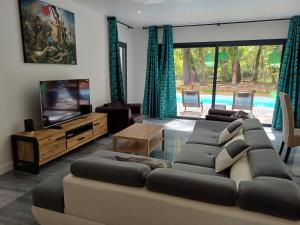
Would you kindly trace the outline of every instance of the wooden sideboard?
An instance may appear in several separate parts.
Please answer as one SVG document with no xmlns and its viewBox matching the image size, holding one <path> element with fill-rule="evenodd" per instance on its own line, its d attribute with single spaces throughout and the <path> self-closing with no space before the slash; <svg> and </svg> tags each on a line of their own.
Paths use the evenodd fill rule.
<svg viewBox="0 0 300 225">
<path fill-rule="evenodd" d="M 13 153 L 14 167 L 15 169 L 38 174 L 40 166 L 44 164 L 93 140 L 104 135 L 108 134 L 107 123 L 107 114 L 99 113 L 91 113 L 87 115 L 65 123 L 60 124 L 61 129 L 53 129 L 49 128 L 38 130 L 31 132 L 21 132 L 11 136 Z"/>
</svg>

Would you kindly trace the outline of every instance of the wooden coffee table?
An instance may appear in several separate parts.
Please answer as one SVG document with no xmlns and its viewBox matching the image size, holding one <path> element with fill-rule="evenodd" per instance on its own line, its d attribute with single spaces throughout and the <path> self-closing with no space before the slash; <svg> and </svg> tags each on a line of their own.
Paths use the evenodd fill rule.
<svg viewBox="0 0 300 225">
<path fill-rule="evenodd" d="M 113 135 L 113 150 L 119 152 L 131 153 L 139 155 L 148 156 L 153 151 L 155 147 L 161 144 L 162 146 L 162 151 L 166 150 L 165 149 L 165 127 L 162 125 L 145 124 L 137 123 Z M 123 139 L 121 143 L 117 143 L 119 139 Z"/>
</svg>

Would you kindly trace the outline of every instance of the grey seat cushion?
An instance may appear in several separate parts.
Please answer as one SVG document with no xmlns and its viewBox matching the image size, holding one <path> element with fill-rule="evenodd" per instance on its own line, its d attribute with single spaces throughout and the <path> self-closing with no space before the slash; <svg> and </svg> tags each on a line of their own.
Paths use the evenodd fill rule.
<svg viewBox="0 0 300 225">
<path fill-rule="evenodd" d="M 163 160 L 160 160 L 148 157 L 134 156 L 128 155 L 130 156 L 115 156 L 115 158 L 119 161 L 129 162 L 133 162 L 146 165 L 150 167 L 153 171 L 153 169 L 162 168 L 166 168 L 171 167 L 170 163 L 166 162 L 167 161 L 163 162 Z"/>
<path fill-rule="evenodd" d="M 196 152 L 196 153 L 200 152 L 205 154 L 216 155 L 222 150 L 222 147 L 218 146 L 214 146 L 201 144 L 186 144 L 182 146 L 181 151 L 182 152 Z"/>
<path fill-rule="evenodd" d="M 157 169 L 152 171 L 147 177 L 147 181 L 146 186 L 149 190 L 153 191 L 177 196 L 186 198 L 219 204 L 226 205 L 235 205 L 236 197 L 236 187 L 235 182 L 227 178 L 215 176 L 211 176 L 187 172 L 173 169 L 169 168 L 163 169 Z"/>
<path fill-rule="evenodd" d="M 99 157 L 109 159 L 115 160 L 115 156 L 127 156 L 130 154 L 125 153 L 110 151 L 104 150 L 100 150 L 98 151 L 97 151 L 90 155 L 92 157 Z"/>
<path fill-rule="evenodd" d="M 63 183 L 63 179 L 66 175 L 70 173 L 69 170 L 66 170 L 52 177 L 41 183 L 34 188 L 32 192 L 33 204 L 34 206 L 50 210 L 55 211 L 62 213 L 64 213 L 64 200 Z"/>
<path fill-rule="evenodd" d="M 279 156 L 275 150 L 271 149 L 256 149 L 258 150 L 253 150 L 249 152 L 248 153 L 248 157 L 251 173 L 253 177 L 266 176 L 281 178 L 288 179 L 292 179 L 285 165 L 281 160 Z"/>
<path fill-rule="evenodd" d="M 125 162 L 117 161 L 115 158 L 111 159 L 90 156 L 86 158 L 79 160 L 71 164 L 71 173 L 75 176 L 83 178 L 98 180 L 106 182 L 136 187 L 143 187 L 145 184 L 145 179 L 147 175 L 151 170 L 149 166 L 141 164 L 130 162 Z"/>
<path fill-rule="evenodd" d="M 247 119 L 243 120 L 243 127 L 244 131 L 255 130 L 262 130 L 263 128 L 263 127 L 259 120 L 254 118 L 255 119 Z"/>
<path fill-rule="evenodd" d="M 172 168 L 175 169 L 184 171 L 189 172 L 206 175 L 218 176 L 225 177 L 229 178 L 230 176 L 230 170 L 225 170 L 219 173 L 216 173 L 214 168 L 205 167 L 201 166 L 192 165 L 180 163 L 174 163 Z"/>
<path fill-rule="evenodd" d="M 141 158 L 145 158 L 141 156 L 124 153 L 111 151 L 101 150 L 99 150 L 89 156 L 91 157 L 99 157 L 107 159 L 116 160 L 117 160 L 116 156 L 123 157 L 132 157 L 132 156 L 136 158 L 140 157 Z M 166 166 L 164 167 L 171 167 L 172 165 L 172 163 L 170 161 L 154 158 L 147 157 L 151 160 L 154 160 L 155 162 L 160 163 L 164 165 Z M 120 161 L 122 161 L 121 159 Z"/>
<path fill-rule="evenodd" d="M 249 145 L 248 150 L 249 151 L 255 149 L 268 149 L 273 148 L 273 146 L 265 131 L 263 130 L 248 130 L 250 131 L 245 131 L 244 134 L 246 144 Z"/>
<path fill-rule="evenodd" d="M 193 132 L 189 139 L 186 143 L 191 144 L 202 144 L 215 146 L 219 146 L 218 141 L 220 132 L 230 123 L 217 121 L 203 120 L 198 120 L 195 125 Z"/>
<path fill-rule="evenodd" d="M 205 153 L 197 152 L 182 152 L 174 158 L 174 163 L 182 163 L 187 164 L 200 166 L 214 168 L 215 166 L 215 155 L 203 154 Z"/>
<path fill-rule="evenodd" d="M 216 121 L 212 121 L 200 119 L 201 120 L 197 120 L 194 127 L 194 131 L 201 130 L 208 130 L 217 133 L 219 133 L 229 125 L 231 123 L 226 122 Z"/>
<path fill-rule="evenodd" d="M 300 220 L 300 193 L 299 189 L 296 184 L 288 180 L 284 179 L 268 177 L 261 177 L 256 179 L 253 181 L 244 181 L 240 182 L 238 192 L 238 205 L 242 208 L 248 210 L 269 214 L 274 216 L 281 217 L 294 220 Z"/>
</svg>

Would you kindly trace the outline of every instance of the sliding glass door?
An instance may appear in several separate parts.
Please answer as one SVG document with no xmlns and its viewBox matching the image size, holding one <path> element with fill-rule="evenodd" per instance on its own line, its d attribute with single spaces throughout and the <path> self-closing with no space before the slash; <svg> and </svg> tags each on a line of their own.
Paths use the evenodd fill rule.
<svg viewBox="0 0 300 225">
<path fill-rule="evenodd" d="M 176 86 L 176 91 L 178 116 L 189 117 L 201 117 L 205 115 L 204 111 L 208 109 L 212 104 L 212 94 L 214 77 L 215 53 L 215 47 L 197 47 L 195 48 L 175 48 L 174 52 L 175 64 Z"/>
<path fill-rule="evenodd" d="M 282 45 L 256 45 L 244 46 L 238 45 L 236 46 L 221 46 L 219 49 L 216 92 L 215 105 L 216 108 L 222 108 L 238 110 L 244 110 L 253 113 L 262 123 L 271 124 L 272 120 L 273 111 L 275 103 L 277 90 L 277 83 L 281 61 Z"/>
<path fill-rule="evenodd" d="M 176 44 L 174 52 L 177 92 L 178 116 L 183 117 L 188 117 L 205 118 L 209 109 L 214 108 L 232 110 L 242 110 L 253 113 L 262 123 L 269 124 L 271 123 L 277 90 L 277 83 L 281 61 L 281 57 L 285 40 L 264 40 L 262 41 L 222 42 L 210 43 Z"/>
</svg>

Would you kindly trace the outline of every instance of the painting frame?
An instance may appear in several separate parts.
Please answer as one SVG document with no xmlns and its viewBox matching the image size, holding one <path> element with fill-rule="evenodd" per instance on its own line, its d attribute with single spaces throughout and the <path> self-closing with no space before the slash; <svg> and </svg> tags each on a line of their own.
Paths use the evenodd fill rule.
<svg viewBox="0 0 300 225">
<path fill-rule="evenodd" d="M 41 64 L 54 64 L 73 65 L 77 65 L 77 49 L 76 40 L 75 17 L 75 13 L 48 2 L 37 0 L 18 0 L 21 30 L 24 63 Z"/>
</svg>

